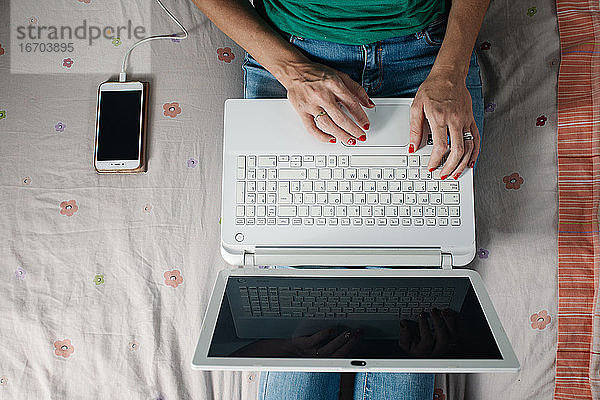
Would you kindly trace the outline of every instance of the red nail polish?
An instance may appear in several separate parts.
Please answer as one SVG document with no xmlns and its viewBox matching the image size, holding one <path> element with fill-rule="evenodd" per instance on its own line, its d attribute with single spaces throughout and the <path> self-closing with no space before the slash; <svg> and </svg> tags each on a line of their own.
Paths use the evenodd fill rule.
<svg viewBox="0 0 600 400">
<path fill-rule="evenodd" d="M 336 143 L 336 139 L 337 138 L 333 137 L 328 141 L 331 143 Z"/>
<path fill-rule="evenodd" d="M 460 174 L 456 174 L 452 177 L 456 180 L 459 178 Z"/>
<path fill-rule="evenodd" d="M 364 130 L 368 130 L 370 126 L 369 122 L 368 124 L 367 122 L 363 127 Z"/>
<path fill-rule="evenodd" d="M 414 144 L 411 143 L 409 146 L 408 152 L 411 153 L 415 152 L 414 151 Z"/>
<path fill-rule="evenodd" d="M 353 138 L 351 138 L 347 140 L 347 143 L 350 145 L 354 145 L 356 144 L 356 140 Z"/>
<path fill-rule="evenodd" d="M 432 172 L 436 169 L 435 168 L 431 168 L 427 171 Z"/>
<path fill-rule="evenodd" d="M 448 175 L 444 175 L 439 178 L 442 180 L 446 179 Z"/>
<path fill-rule="evenodd" d="M 368 102 L 370 106 L 375 106 L 375 105 L 371 99 L 368 99 Z"/>
<path fill-rule="evenodd" d="M 361 135 L 358 139 L 358 140 L 363 142 L 366 141 L 367 137 L 366 139 L 366 135 Z"/>
<path fill-rule="evenodd" d="M 470 168 L 474 168 L 475 161 L 471 161 L 469 165 Z"/>
</svg>

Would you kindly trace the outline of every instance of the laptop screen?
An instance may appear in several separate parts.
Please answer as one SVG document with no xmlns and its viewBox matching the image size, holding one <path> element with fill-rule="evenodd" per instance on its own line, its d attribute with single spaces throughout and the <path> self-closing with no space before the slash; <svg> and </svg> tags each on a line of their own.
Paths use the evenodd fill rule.
<svg viewBox="0 0 600 400">
<path fill-rule="evenodd" d="M 207 357 L 298 358 L 426 359 L 503 359 L 470 281 L 468 277 L 374 277 L 356 278 L 255 276 L 233 277 L 228 279 Z"/>
</svg>

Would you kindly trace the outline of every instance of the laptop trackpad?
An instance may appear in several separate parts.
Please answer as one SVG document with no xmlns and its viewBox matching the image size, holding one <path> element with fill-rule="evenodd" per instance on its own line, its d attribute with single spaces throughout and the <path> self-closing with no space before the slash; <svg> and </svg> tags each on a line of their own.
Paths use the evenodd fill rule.
<svg viewBox="0 0 600 400">
<path fill-rule="evenodd" d="M 404 147 L 408 145 L 409 141 L 410 115 L 410 106 L 407 104 L 380 104 L 372 109 L 364 109 L 370 121 L 370 129 L 366 132 L 367 140 L 364 142 L 357 141 L 356 146 L 343 145 L 350 147 Z"/>
</svg>

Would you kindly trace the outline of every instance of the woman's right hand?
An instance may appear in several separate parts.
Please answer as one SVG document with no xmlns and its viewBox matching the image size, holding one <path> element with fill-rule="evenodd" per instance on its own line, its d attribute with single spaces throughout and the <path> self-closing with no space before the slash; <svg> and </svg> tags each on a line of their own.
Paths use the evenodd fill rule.
<svg viewBox="0 0 600 400">
<path fill-rule="evenodd" d="M 288 99 L 300 116 L 305 128 L 319 140 L 334 143 L 338 141 L 351 145 L 355 145 L 357 140 L 364 142 L 367 138 L 364 130 L 369 130 L 369 120 L 362 106 L 372 109 L 376 105 L 371 101 L 363 87 L 353 80 L 345 73 L 321 64 L 308 61 L 296 64 L 292 66 L 293 75 L 287 79 L 283 83 L 287 90 Z M 354 122 L 341 108 L 342 104 L 354 119 Z"/>
<path fill-rule="evenodd" d="M 370 100 L 364 89 L 346 74 L 321 64 L 313 62 L 261 18 L 248 0 L 193 0 L 203 13 L 228 36 L 245 49 L 288 90 L 288 99 L 299 114 L 307 130 L 321 140 L 329 142 L 342 141 L 353 146 L 357 140 L 366 140 L 366 136 L 362 128 L 368 130 L 369 121 L 361 106 L 371 108 L 375 106 Z M 339 108 L 340 103 L 348 110 L 354 121 Z"/>
<path fill-rule="evenodd" d="M 292 354 L 300 357 L 313 358 L 326 357 L 342 358 L 349 354 L 359 342 L 361 338 L 360 330 L 348 330 L 336 335 L 336 327 L 329 327 L 321 330 L 311 335 L 307 336 L 294 337 L 290 340 L 291 344 Z"/>
</svg>

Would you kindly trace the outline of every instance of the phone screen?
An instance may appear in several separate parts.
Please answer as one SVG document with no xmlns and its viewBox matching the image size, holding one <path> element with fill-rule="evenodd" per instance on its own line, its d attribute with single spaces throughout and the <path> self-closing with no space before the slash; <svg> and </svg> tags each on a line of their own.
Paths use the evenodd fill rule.
<svg viewBox="0 0 600 400">
<path fill-rule="evenodd" d="M 102 91 L 100 98 L 100 107 L 97 157 L 97 161 L 123 160 L 137 160 L 139 156 L 139 152 L 140 140 L 139 141 L 142 109 L 142 90 L 133 90 L 131 91 Z"/>
</svg>

